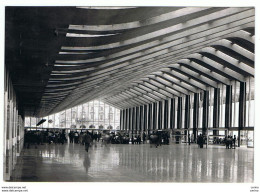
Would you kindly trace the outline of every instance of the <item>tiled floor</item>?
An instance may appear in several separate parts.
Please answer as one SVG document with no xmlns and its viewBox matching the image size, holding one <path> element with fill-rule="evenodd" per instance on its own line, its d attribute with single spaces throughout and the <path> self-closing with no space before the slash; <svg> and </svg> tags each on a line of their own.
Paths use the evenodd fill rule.
<svg viewBox="0 0 260 192">
<path fill-rule="evenodd" d="M 227 149 L 223 146 L 214 146 L 210 145 L 207 150 L 206 148 L 201 149 L 194 145 L 178 144 L 164 145 L 157 148 L 150 148 L 150 144 L 136 145 L 116 145 L 102 146 L 98 143 L 97 147 L 92 146 L 88 153 L 84 151 L 84 146 L 78 144 L 50 145 L 40 145 L 37 150 L 33 147 L 24 150 L 13 173 L 12 181 L 49 181 L 74 182 L 79 181 L 88 182 L 253 182 L 254 169 L 253 149 L 243 147 L 235 149 Z"/>
</svg>

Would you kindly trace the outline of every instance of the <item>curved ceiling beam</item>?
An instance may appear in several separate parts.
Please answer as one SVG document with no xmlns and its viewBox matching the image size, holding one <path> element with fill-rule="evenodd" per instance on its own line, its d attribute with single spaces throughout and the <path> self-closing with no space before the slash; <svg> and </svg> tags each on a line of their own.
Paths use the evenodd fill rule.
<svg viewBox="0 0 260 192">
<path fill-rule="evenodd" d="M 254 76 L 254 68 L 251 67 L 243 63 L 238 61 L 237 59 L 233 58 L 222 52 L 216 49 L 211 47 L 207 47 L 202 49 L 201 52 L 204 52 L 212 54 L 218 57 L 227 62 L 230 66 L 226 66 L 230 68 L 232 67 L 233 70 L 239 71 L 243 71 L 245 75 L 246 74 L 252 76 Z"/>
<path fill-rule="evenodd" d="M 64 58 L 73 59 L 82 58 L 82 60 L 56 60 L 55 65 L 60 64 L 68 65 L 74 64 L 74 66 L 90 63 L 94 63 L 104 61 L 108 59 L 114 59 L 131 54 L 136 54 L 135 57 L 154 52 L 176 46 L 177 45 L 185 43 L 192 43 L 192 41 L 197 40 L 197 44 L 199 38 L 201 42 L 207 39 L 211 39 L 219 37 L 223 38 L 223 35 L 228 35 L 233 32 L 235 32 L 248 26 L 254 26 L 253 24 L 254 18 L 250 12 L 251 17 L 240 20 L 237 17 L 231 16 L 232 18 L 229 22 L 225 19 L 221 22 L 214 21 L 209 28 L 208 24 L 203 25 L 203 27 L 197 27 L 193 29 L 190 29 L 186 31 L 182 31 L 174 35 L 167 36 L 160 40 L 156 40 L 137 46 L 121 51 L 113 53 L 112 54 L 94 58 L 84 59 L 83 58 L 90 57 L 91 55 L 88 56 L 84 55 L 74 55 L 66 56 L 62 55 L 59 57 Z M 244 15 L 241 14 L 240 18 L 244 18 Z M 135 58 L 132 55 L 131 58 Z"/>
<path fill-rule="evenodd" d="M 93 97 L 93 99 L 104 94 L 109 94 L 109 92 L 113 92 L 116 88 L 124 86 L 120 83 L 120 79 L 118 79 L 117 83 L 111 84 L 111 83 L 107 85 L 104 89 L 104 87 L 95 89 L 97 91 L 92 91 L 92 93 L 89 93 L 85 94 L 86 91 L 81 91 L 80 95 L 79 92 L 80 91 L 75 92 L 70 95 L 69 94 L 63 102 L 64 103 L 57 103 L 57 107 L 55 109 L 56 111 L 60 111 L 64 109 L 65 108 L 70 108 L 68 107 L 78 105 L 84 102 L 86 102 L 87 98 Z M 134 77 L 138 78 L 138 75 L 143 75 L 143 73 L 141 73 L 137 75 Z M 124 78 L 125 81 L 130 78 Z M 82 90 L 79 88 L 77 88 L 77 90 Z M 90 91 L 92 90 L 88 90 L 88 92 Z M 106 83 L 105 81 L 104 83 Z M 149 73 L 149 70 L 148 71 Z M 72 102 L 73 101 L 75 102 Z"/>
<path fill-rule="evenodd" d="M 172 72 L 172 70 L 170 69 L 163 69 L 162 72 L 167 75 L 172 77 L 175 78 L 179 79 L 179 80 L 184 82 L 194 87 L 198 88 L 202 90 L 206 90 L 206 85 L 200 83 L 194 80 L 189 78 L 189 77 L 177 72 Z"/>
<path fill-rule="evenodd" d="M 160 76 L 154 76 L 151 78 L 150 76 L 149 78 L 151 82 L 158 83 L 165 86 L 166 89 L 169 89 L 179 92 L 179 94 L 182 93 L 180 94 L 188 95 L 190 92 L 175 84 L 165 80 L 164 79 L 159 77 Z"/>
<path fill-rule="evenodd" d="M 72 30 L 76 30 L 95 31 L 114 31 L 132 29 L 142 27 L 150 25 L 155 24 L 169 20 L 174 19 L 176 19 L 183 16 L 187 16 L 190 14 L 202 11 L 203 10 L 210 9 L 208 8 L 195 8 L 191 7 L 189 8 L 183 8 L 167 13 L 157 16 L 147 19 L 143 20 L 117 24 L 109 25 L 69 25 L 69 29 Z"/>
<path fill-rule="evenodd" d="M 144 78 L 140 80 L 143 82 L 145 83 L 143 84 L 150 84 L 150 85 L 155 87 L 159 90 L 162 90 L 164 93 L 161 94 L 165 94 L 169 97 L 172 97 L 181 96 L 180 92 L 177 91 L 171 88 L 169 88 L 164 84 L 163 84 L 151 79 L 152 78 Z"/>
<path fill-rule="evenodd" d="M 128 90 L 136 93 L 140 95 L 140 93 L 143 97 L 148 98 L 151 100 L 158 101 L 156 100 L 160 100 L 161 99 L 157 96 L 151 93 L 150 93 L 147 91 L 139 87 L 132 86 L 134 87 L 132 87 Z"/>
<path fill-rule="evenodd" d="M 214 42 L 214 46 L 216 45 L 223 46 L 234 51 L 250 60 L 254 61 L 254 55 L 255 57 L 254 53 L 251 52 L 238 45 L 227 39 L 223 39 L 219 41 L 218 40 L 215 44 Z"/>
<path fill-rule="evenodd" d="M 157 72 L 159 73 L 155 73 L 156 78 L 162 79 L 169 82 L 182 88 L 188 91 L 195 93 L 199 92 L 200 89 L 199 89 L 184 82 L 179 79 L 172 76 L 170 76 L 164 73 L 160 72 L 161 73 Z"/>
<path fill-rule="evenodd" d="M 128 91 L 124 91 L 126 92 L 120 92 L 122 93 L 112 96 L 114 97 L 110 97 L 107 99 L 114 100 L 116 101 L 114 102 L 120 102 L 125 100 L 128 101 L 128 100 L 131 101 L 138 103 L 139 105 L 143 103 L 143 102 L 147 102 L 148 101 L 144 100 L 139 96 Z M 116 97 L 121 97 L 121 100 L 115 100 Z M 141 103 L 140 101 L 141 99 Z"/>
<path fill-rule="evenodd" d="M 199 73 L 200 74 L 204 74 L 202 75 L 214 81 L 215 81 L 219 83 L 224 83 L 222 84 L 228 85 L 230 84 L 230 80 L 227 78 L 217 73 L 213 70 L 206 67 L 205 66 L 203 67 L 195 62 L 191 61 L 188 59 L 183 59 L 178 61 L 178 64 L 180 64 L 180 66 L 188 68 Z M 176 66 L 176 64 L 173 64 L 168 67 L 174 66 L 175 68 Z"/>
<path fill-rule="evenodd" d="M 126 98 L 121 95 L 122 96 L 117 95 L 119 96 L 115 96 L 112 100 L 112 98 L 108 98 L 108 100 L 110 100 L 112 102 L 119 103 L 119 104 L 123 102 L 127 103 L 131 105 L 139 105 L 143 103 L 137 102 L 133 99 L 130 100 L 129 98 Z"/>
<path fill-rule="evenodd" d="M 150 96 L 156 100 L 160 100 L 165 97 L 165 96 L 158 92 L 158 90 L 151 88 L 150 88 L 147 86 L 140 84 L 138 84 L 138 87 L 134 86 L 133 89 L 137 90 L 135 89 L 138 89 L 140 90 L 141 89 L 147 92 L 145 93 L 149 96 Z"/>
<path fill-rule="evenodd" d="M 250 14 L 254 14 L 254 9 L 246 8 L 228 8 L 223 10 L 212 13 L 211 14 L 202 16 L 198 18 L 189 20 L 184 23 L 180 23 L 157 31 L 148 33 L 131 39 L 124 40 L 124 41 L 101 45 L 97 46 L 87 47 L 67 47 L 63 46 L 62 49 L 65 50 L 99 50 L 115 48 L 137 43 L 144 41 L 164 35 L 171 33 L 176 33 L 182 30 L 183 30 L 209 22 L 215 20 L 230 16 L 231 15 L 238 13 L 243 13 L 244 15 L 247 11 L 250 12 L 252 13 Z"/>
<path fill-rule="evenodd" d="M 141 96 L 136 96 L 134 97 L 133 97 L 129 99 L 130 98 L 126 99 L 122 99 L 117 101 L 118 100 L 113 100 L 109 98 L 107 98 L 107 99 L 117 103 L 123 103 L 121 102 L 132 103 L 130 102 L 134 103 L 135 106 L 139 106 L 144 104 L 145 103 L 150 103 L 146 101 L 144 102 L 137 101 L 140 97 Z M 129 106 L 131 106 L 130 104 Z M 132 105 L 133 107 L 133 104 Z"/>
<path fill-rule="evenodd" d="M 197 53 L 190 55 L 188 58 L 192 64 L 196 64 L 201 65 L 201 66 L 210 68 L 210 70 L 215 71 L 215 72 L 224 76 L 230 79 L 234 79 L 239 81 L 243 81 L 245 80 L 244 76 L 237 72 L 211 59 L 206 56 L 202 55 L 198 53 Z M 194 59 L 201 61 L 202 62 L 195 62 Z"/>
<path fill-rule="evenodd" d="M 88 89 L 93 89 L 95 86 L 100 84 L 101 85 L 104 87 L 106 87 L 105 83 L 106 84 L 110 84 L 108 83 L 115 85 L 113 81 L 119 82 L 118 81 L 120 80 L 118 79 L 126 76 L 122 75 L 122 77 L 116 77 L 114 80 L 112 77 L 110 78 L 106 81 L 103 80 L 105 79 L 100 79 L 98 83 L 98 81 L 93 82 L 92 87 L 93 88 L 90 88 L 91 84 L 88 83 L 86 87 L 88 88 L 86 90 L 86 88 L 81 86 L 80 88 L 80 86 L 76 89 L 75 90 L 72 94 L 73 97 L 73 95 L 80 96 L 79 93 L 82 92 L 91 91 Z M 149 69 L 143 70 L 145 71 L 141 70 L 136 72 L 131 74 L 131 76 L 130 74 L 126 80 L 123 80 L 127 82 L 127 79 L 136 77 L 136 75 L 143 75 L 144 72 L 149 72 Z M 120 84 L 124 83 L 122 82 L 120 83 L 118 84 Z M 152 70 L 151 68 L 150 70 Z"/>
<path fill-rule="evenodd" d="M 146 80 L 142 80 L 143 84 L 142 82 L 142 85 L 147 87 L 151 89 L 156 92 L 157 92 L 162 95 L 165 96 L 170 97 L 170 98 L 175 96 L 177 96 L 172 93 L 172 92 L 165 90 L 165 87 L 163 86 L 158 86 L 153 84 L 149 82 L 149 78 L 146 82 Z"/>
<path fill-rule="evenodd" d="M 174 64 L 169 67 L 172 71 L 173 69 L 173 73 L 179 72 L 180 73 L 203 84 L 209 86 L 216 88 L 217 87 L 217 83 L 214 81 L 204 76 L 203 75 L 182 66 L 178 64 Z"/>
</svg>

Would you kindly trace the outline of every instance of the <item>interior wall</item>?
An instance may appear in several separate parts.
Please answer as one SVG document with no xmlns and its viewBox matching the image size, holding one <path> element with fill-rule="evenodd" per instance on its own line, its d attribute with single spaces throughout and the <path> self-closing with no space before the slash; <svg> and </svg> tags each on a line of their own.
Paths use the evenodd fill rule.
<svg viewBox="0 0 260 192">
<path fill-rule="evenodd" d="M 13 86 L 8 72 L 5 69 L 5 77 L 4 100 L 4 121 L 3 148 L 4 146 L 3 155 L 4 167 L 3 172 L 3 176 L 4 180 L 10 180 L 11 174 L 14 168 L 17 161 L 17 158 L 20 154 L 23 147 L 24 139 L 24 121 L 21 115 L 19 115 L 18 110 L 18 106 L 16 94 L 13 88 Z"/>
</svg>

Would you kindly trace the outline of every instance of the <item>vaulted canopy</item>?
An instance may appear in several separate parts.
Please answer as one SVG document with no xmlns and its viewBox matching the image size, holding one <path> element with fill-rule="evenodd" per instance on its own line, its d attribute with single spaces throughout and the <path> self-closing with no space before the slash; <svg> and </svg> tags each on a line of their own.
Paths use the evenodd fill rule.
<svg viewBox="0 0 260 192">
<path fill-rule="evenodd" d="M 149 103 L 177 96 L 181 96 L 205 90 L 209 87 L 216 87 L 220 84 L 229 85 L 231 80 L 244 81 L 247 76 L 254 76 L 255 9 L 248 7 L 240 8 L 214 7 L 6 7 L 5 46 L 5 65 L 9 72 L 21 106 L 27 116 L 45 116 L 96 99 L 100 99 L 109 104 L 121 109 Z"/>
</svg>

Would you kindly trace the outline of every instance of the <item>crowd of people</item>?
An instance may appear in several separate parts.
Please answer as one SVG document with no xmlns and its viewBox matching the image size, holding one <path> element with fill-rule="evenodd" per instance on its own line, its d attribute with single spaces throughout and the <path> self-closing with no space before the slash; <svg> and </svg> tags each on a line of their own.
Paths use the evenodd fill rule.
<svg viewBox="0 0 260 192">
<path fill-rule="evenodd" d="M 213 143 L 216 144 L 225 145 L 226 147 L 226 149 L 235 149 L 236 147 L 236 141 L 237 139 L 235 134 L 234 137 L 230 135 L 229 136 L 225 136 L 225 138 L 224 139 L 218 138 L 214 138 Z M 206 137 L 205 137 L 201 134 L 200 134 L 197 139 L 197 141 L 198 147 L 203 148 L 203 145 L 206 144 L 207 140 Z"/>
<path fill-rule="evenodd" d="M 233 138 L 233 136 L 229 136 L 225 137 L 224 141 L 226 146 L 226 149 L 230 149 L 234 148 L 235 150 L 236 146 L 236 136 L 235 134 Z"/>
<path fill-rule="evenodd" d="M 38 145 L 46 143 L 51 144 L 63 144 L 68 142 L 72 143 L 85 145 L 86 152 L 92 143 L 95 147 L 101 139 L 102 144 L 108 145 L 109 143 L 114 144 L 140 144 L 145 143 L 148 139 L 151 147 L 154 145 L 156 148 L 164 144 L 168 145 L 170 142 L 170 133 L 166 131 L 154 131 L 148 134 L 148 135 L 144 132 L 137 134 L 130 134 L 126 132 L 120 132 L 106 131 L 102 132 L 100 131 L 74 130 L 70 130 L 69 133 L 66 133 L 65 129 L 56 129 L 52 130 L 46 129 L 48 130 L 43 130 L 31 131 L 29 130 L 25 131 L 25 139 L 24 143 L 26 148 L 28 148 L 32 145 L 34 145 L 36 149 Z M 218 139 L 214 138 L 215 144 L 221 144 L 225 145 L 227 149 L 231 149 L 236 147 L 236 136 L 227 136 L 223 139 Z M 205 137 L 201 134 L 197 138 L 196 142 L 200 148 L 203 148 L 203 145 L 207 142 Z M 188 142 L 190 146 L 191 141 L 191 137 L 188 133 Z"/>
</svg>

